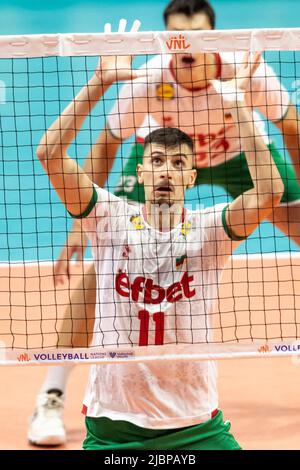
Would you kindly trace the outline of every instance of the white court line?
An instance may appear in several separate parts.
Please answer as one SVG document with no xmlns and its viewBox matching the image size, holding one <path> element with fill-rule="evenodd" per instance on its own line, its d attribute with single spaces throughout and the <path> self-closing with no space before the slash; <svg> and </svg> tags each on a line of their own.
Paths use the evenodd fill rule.
<svg viewBox="0 0 300 470">
<path fill-rule="evenodd" d="M 269 253 L 259 253 L 244 255 L 234 255 L 231 257 L 233 261 L 254 260 L 260 260 L 264 259 L 268 260 L 285 259 L 300 259 L 300 251 L 298 252 L 291 252 Z M 51 261 L 47 260 L 40 260 L 42 261 L 34 260 L 27 260 L 24 262 L 17 261 L 7 262 L 0 262 L 0 267 L 10 267 L 14 266 L 19 267 L 26 265 L 41 266 L 53 266 L 55 260 Z M 89 264 L 93 262 L 93 259 L 90 258 L 83 261 L 85 264 Z M 78 263 L 75 261 L 70 261 L 74 266 Z"/>
<path fill-rule="evenodd" d="M 299 259 L 300 257 L 300 251 L 298 252 L 290 252 L 270 253 L 260 253 L 244 255 L 233 255 L 232 258 L 234 260 L 244 260 L 251 259 L 249 260 L 270 259 L 288 259 L 292 258 Z"/>
<path fill-rule="evenodd" d="M 34 260 L 27 260 L 23 262 L 18 261 L 6 262 L 0 262 L 0 268 L 3 267 L 10 267 L 14 266 L 19 267 L 27 265 L 38 266 L 53 266 L 56 260 L 51 261 L 47 260 L 40 260 L 42 261 Z M 83 262 L 86 264 L 90 264 L 94 261 L 91 259 L 87 259 Z M 77 264 L 77 262 L 75 261 L 71 261 L 72 266 Z"/>
</svg>

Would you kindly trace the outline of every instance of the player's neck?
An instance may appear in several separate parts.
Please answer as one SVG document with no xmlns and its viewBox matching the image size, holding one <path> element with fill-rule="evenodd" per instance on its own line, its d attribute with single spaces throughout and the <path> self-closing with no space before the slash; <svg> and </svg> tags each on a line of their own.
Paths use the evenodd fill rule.
<svg viewBox="0 0 300 470">
<path fill-rule="evenodd" d="M 198 90 L 203 89 L 209 86 L 211 80 L 216 79 L 219 75 L 219 68 L 220 66 L 217 54 L 202 54 L 197 57 L 197 61 L 192 65 L 184 66 L 179 58 L 173 57 L 170 65 L 172 73 L 177 83 L 184 88 L 191 90 Z"/>
<path fill-rule="evenodd" d="M 179 224 L 183 221 L 184 215 L 184 210 L 183 205 L 179 204 L 173 204 L 171 207 L 166 204 L 160 205 L 156 204 L 146 201 L 145 205 L 143 208 L 143 214 L 145 221 L 155 229 L 161 232 L 168 232 L 172 230 Z"/>
</svg>

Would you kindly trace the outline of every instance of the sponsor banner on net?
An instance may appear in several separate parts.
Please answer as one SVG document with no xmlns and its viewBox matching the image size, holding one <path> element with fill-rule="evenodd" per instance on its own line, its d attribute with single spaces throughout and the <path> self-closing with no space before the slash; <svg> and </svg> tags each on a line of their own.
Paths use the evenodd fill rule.
<svg viewBox="0 0 300 470">
<path fill-rule="evenodd" d="M 284 342 L 280 343 L 265 343 L 258 347 L 258 352 L 262 354 L 267 354 L 272 353 L 272 355 L 280 354 L 293 355 L 299 355 L 300 353 L 300 342 L 298 341 L 288 343 Z"/>
<path fill-rule="evenodd" d="M 41 350 L 17 350 L 19 351 L 7 350 L 5 347 L 5 343 L 0 342 L 0 362 L 5 363 L 34 364 L 48 363 L 83 362 L 101 362 L 118 361 L 134 359 L 135 355 L 134 351 L 98 349 L 69 350 L 49 350 L 45 351 Z"/>
</svg>

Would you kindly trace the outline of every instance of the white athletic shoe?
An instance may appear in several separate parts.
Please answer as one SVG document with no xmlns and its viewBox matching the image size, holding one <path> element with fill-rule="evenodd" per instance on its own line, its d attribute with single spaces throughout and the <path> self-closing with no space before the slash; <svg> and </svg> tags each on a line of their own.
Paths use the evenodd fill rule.
<svg viewBox="0 0 300 470">
<path fill-rule="evenodd" d="M 37 396 L 37 402 L 35 411 L 30 420 L 28 435 L 28 439 L 30 443 L 39 446 L 55 446 L 64 444 L 66 441 L 66 434 L 63 422 L 63 414 L 64 404 L 59 395 L 62 392 L 51 390 L 46 393 L 42 393 Z"/>
</svg>

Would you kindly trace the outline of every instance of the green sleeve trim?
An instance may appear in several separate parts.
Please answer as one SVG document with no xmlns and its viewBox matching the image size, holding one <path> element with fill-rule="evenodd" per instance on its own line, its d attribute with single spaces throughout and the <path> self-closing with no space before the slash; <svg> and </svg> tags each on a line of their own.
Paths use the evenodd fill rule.
<svg viewBox="0 0 300 470">
<path fill-rule="evenodd" d="M 247 237 L 240 237 L 233 234 L 231 232 L 227 224 L 226 217 L 226 212 L 229 206 L 229 204 L 228 204 L 223 208 L 222 213 L 222 222 L 224 230 L 228 237 L 229 238 L 234 241 L 239 241 L 247 239 Z"/>
<path fill-rule="evenodd" d="M 79 215 L 75 215 L 71 213 L 68 211 L 72 218 L 79 219 L 81 219 L 87 217 L 90 213 L 96 204 L 98 199 L 98 195 L 95 186 L 93 186 L 93 194 L 91 199 L 87 207 L 83 213 Z"/>
</svg>

